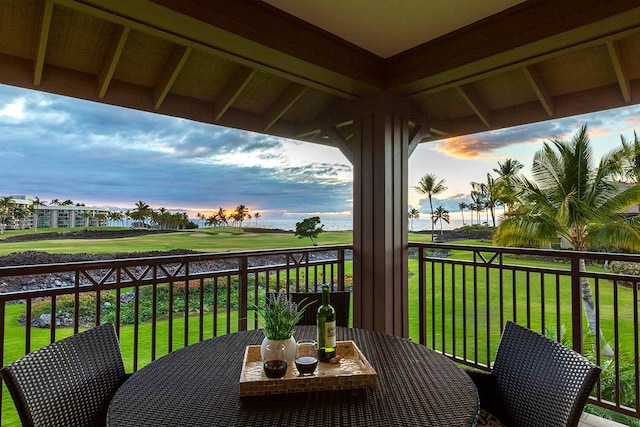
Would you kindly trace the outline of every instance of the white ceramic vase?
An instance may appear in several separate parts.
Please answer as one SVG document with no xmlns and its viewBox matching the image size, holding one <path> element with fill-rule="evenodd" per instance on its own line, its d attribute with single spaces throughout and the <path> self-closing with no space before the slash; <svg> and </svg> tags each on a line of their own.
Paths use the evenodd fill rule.
<svg viewBox="0 0 640 427">
<path fill-rule="evenodd" d="M 265 360 L 266 348 L 269 343 L 279 344 L 281 343 L 285 349 L 286 361 L 289 366 L 293 365 L 295 360 L 296 350 L 296 340 L 292 337 L 285 340 L 271 340 L 265 337 L 261 344 L 261 356 L 263 360 Z"/>
</svg>

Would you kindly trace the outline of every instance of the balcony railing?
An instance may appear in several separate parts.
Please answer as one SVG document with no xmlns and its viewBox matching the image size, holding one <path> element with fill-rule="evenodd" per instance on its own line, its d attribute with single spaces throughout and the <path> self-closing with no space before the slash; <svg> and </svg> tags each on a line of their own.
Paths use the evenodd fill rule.
<svg viewBox="0 0 640 427">
<path fill-rule="evenodd" d="M 173 256 L 30 266 L 0 267 L 0 282 L 23 282 L 26 288 L 41 287 L 45 288 L 0 294 L 0 359 L 7 364 L 38 348 L 90 326 L 106 321 L 113 322 L 117 328 L 127 371 L 134 371 L 161 356 L 177 349 L 215 336 L 259 327 L 257 314 L 252 307 L 263 303 L 267 293 L 284 289 L 290 291 L 318 291 L 322 284 L 332 284 L 334 290 L 345 290 L 345 261 L 351 258 L 351 246 L 330 247 Z M 12 420 L 19 421 L 8 393 L 3 384 L 0 414 L 0 425 L 6 425 Z M 68 327 L 57 329 L 56 322 Z"/>
<path fill-rule="evenodd" d="M 263 301 L 267 293 L 284 288 L 291 292 L 318 290 L 321 284 L 331 283 L 336 291 L 351 287 L 351 246 L 341 246 L 176 256 L 0 268 L 0 282 L 22 278 L 26 285 L 40 284 L 47 288 L 0 294 L 0 356 L 6 364 L 37 348 L 100 322 L 111 321 L 117 326 L 127 371 L 134 371 L 163 355 L 187 345 L 222 334 L 260 327 L 253 306 Z M 495 353 L 504 321 L 512 320 L 559 340 L 591 358 L 603 368 L 603 375 L 590 402 L 622 414 L 639 417 L 639 381 L 638 274 L 613 274 L 603 264 L 619 261 L 640 267 L 640 255 L 633 255 L 452 245 L 410 243 L 409 318 L 411 338 L 444 354 L 461 364 L 487 370 Z M 596 327 L 603 334 L 589 334 L 582 308 L 580 277 L 589 279 L 594 302 Z M 3 386 L 0 424 L 14 417 L 14 408 L 9 395 Z M 605 342 L 613 349 L 613 356 L 605 356 L 603 350 Z M 587 272 L 579 273 L 580 258 L 586 260 Z M 55 327 L 56 321 L 68 327 Z"/>
<path fill-rule="evenodd" d="M 470 246 L 435 244 L 410 244 L 410 266 L 417 271 L 417 278 L 411 278 L 409 298 L 418 301 L 410 315 L 410 323 L 418 325 L 411 333 L 419 342 L 447 355 L 458 363 L 479 369 L 487 369 L 495 354 L 504 322 L 511 320 L 560 341 L 586 356 L 603 368 L 601 379 L 594 391 L 590 403 L 630 416 L 638 417 L 640 405 L 639 327 L 638 285 L 640 281 L 640 255 Z M 603 333 L 590 333 L 583 309 L 581 278 L 588 279 L 595 310 L 595 330 Z M 615 262 L 633 266 L 631 273 L 617 274 L 605 267 Z M 580 258 L 586 261 L 586 272 L 580 273 Z"/>
</svg>

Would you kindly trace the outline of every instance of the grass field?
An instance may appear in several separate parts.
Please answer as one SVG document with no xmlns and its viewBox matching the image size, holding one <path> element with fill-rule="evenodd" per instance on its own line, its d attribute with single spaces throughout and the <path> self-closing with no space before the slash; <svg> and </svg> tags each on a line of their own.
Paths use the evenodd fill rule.
<svg viewBox="0 0 640 427">
<path fill-rule="evenodd" d="M 231 227 L 218 231 L 201 230 L 197 231 L 188 231 L 164 234 L 150 234 L 132 238 L 79 240 L 73 239 L 47 240 L 39 240 L 23 242 L 1 242 L 2 236 L 0 236 L 0 256 L 15 252 L 21 252 L 29 250 L 57 253 L 98 253 L 163 251 L 175 249 L 184 249 L 205 252 L 221 252 L 311 246 L 311 239 L 299 239 L 291 233 L 243 233 Z M 319 245 L 348 244 L 352 243 L 352 231 L 328 231 L 321 234 L 319 238 Z M 8 236 L 25 233 L 7 231 L 4 236 Z"/>
</svg>

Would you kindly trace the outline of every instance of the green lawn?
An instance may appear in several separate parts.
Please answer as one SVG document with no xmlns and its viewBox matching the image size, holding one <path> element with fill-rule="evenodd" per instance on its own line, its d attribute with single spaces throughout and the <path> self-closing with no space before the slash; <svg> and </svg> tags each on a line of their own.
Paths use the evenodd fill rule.
<svg viewBox="0 0 640 427">
<path fill-rule="evenodd" d="M 232 227 L 228 227 L 221 232 L 214 232 L 210 230 L 189 231 L 164 234 L 150 234 L 138 237 L 114 239 L 99 239 L 78 240 L 72 239 L 50 240 L 40 240 L 24 242 L 2 242 L 0 237 L 0 256 L 15 252 L 21 252 L 29 250 L 57 253 L 102 253 L 125 252 L 163 251 L 175 249 L 184 249 L 205 252 L 238 251 L 311 246 L 310 239 L 299 239 L 291 233 L 243 233 Z M 352 231 L 328 231 L 320 234 L 319 245 L 348 244 L 352 243 Z M 13 232 L 7 231 L 4 236 L 9 236 L 23 232 Z"/>
</svg>

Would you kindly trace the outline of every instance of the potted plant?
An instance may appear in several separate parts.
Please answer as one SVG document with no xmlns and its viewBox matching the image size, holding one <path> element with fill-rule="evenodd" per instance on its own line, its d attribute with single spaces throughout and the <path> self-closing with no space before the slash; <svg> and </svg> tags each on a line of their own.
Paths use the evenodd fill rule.
<svg viewBox="0 0 640 427">
<path fill-rule="evenodd" d="M 273 344 L 285 346 L 286 362 L 291 365 L 295 360 L 296 342 L 293 336 L 296 325 L 301 318 L 306 306 L 300 306 L 292 301 L 287 295 L 285 291 L 281 290 L 278 294 L 270 293 L 264 305 L 256 307 L 260 320 L 262 324 L 265 337 L 261 345 L 261 357 L 266 361 L 266 349 L 268 344 L 273 348 Z"/>
</svg>

